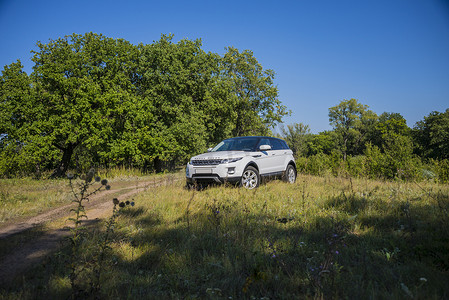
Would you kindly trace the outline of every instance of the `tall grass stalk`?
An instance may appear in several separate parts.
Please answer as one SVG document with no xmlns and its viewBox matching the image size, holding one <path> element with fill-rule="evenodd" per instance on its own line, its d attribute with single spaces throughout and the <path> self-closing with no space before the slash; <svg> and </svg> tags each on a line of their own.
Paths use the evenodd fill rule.
<svg viewBox="0 0 449 300">
<path fill-rule="evenodd" d="M 80 286 L 79 279 L 86 270 L 86 264 L 82 261 L 81 248 L 83 239 L 86 238 L 87 231 L 85 226 L 82 225 L 83 219 L 88 219 L 85 210 L 85 202 L 89 201 L 89 197 L 99 192 L 103 189 L 109 190 L 110 188 L 106 179 L 101 180 L 101 178 L 97 176 L 94 181 L 95 169 L 90 169 L 87 174 L 81 176 L 82 181 L 74 183 L 74 174 L 68 174 L 69 184 L 74 198 L 73 202 L 76 206 L 70 212 L 74 212 L 75 216 L 68 219 L 73 223 L 73 227 L 69 227 L 71 234 L 69 238 L 71 245 L 71 252 L 69 255 L 70 281 L 72 289 L 72 298 L 75 299 L 85 296 L 86 291 Z M 96 183 L 101 183 L 91 191 L 88 190 Z"/>
<path fill-rule="evenodd" d="M 173 299 L 187 298 L 192 299 L 253 299 L 342 298 L 358 299 L 373 298 L 411 298 L 440 299 L 448 297 L 449 244 L 448 223 L 442 220 L 441 215 L 448 203 L 449 187 L 430 182 L 421 182 L 419 187 L 412 182 L 382 181 L 342 177 L 316 177 L 299 174 L 296 184 L 291 185 L 276 181 L 261 185 L 259 189 L 249 191 L 237 188 L 213 187 L 200 191 L 185 190 L 181 181 L 168 186 L 159 186 L 135 196 L 139 209 L 122 211 L 116 220 L 108 254 L 108 272 L 101 272 L 101 295 L 106 298 L 117 299 L 125 298 L 144 299 L 148 296 Z M 62 287 L 54 287 L 65 282 L 56 275 L 51 279 L 44 279 L 44 285 L 53 287 L 43 293 L 48 297 L 57 296 Z M 37 285 L 20 286 L 25 293 L 32 294 Z M 94 256 L 95 247 L 86 247 L 86 255 Z"/>
</svg>

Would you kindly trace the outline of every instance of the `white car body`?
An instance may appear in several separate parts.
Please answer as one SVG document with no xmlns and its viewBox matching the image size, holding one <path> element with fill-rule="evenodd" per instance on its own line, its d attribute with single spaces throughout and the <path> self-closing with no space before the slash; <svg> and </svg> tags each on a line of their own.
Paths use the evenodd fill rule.
<svg viewBox="0 0 449 300">
<path fill-rule="evenodd" d="M 209 152 L 192 157 L 186 168 L 186 179 L 187 185 L 214 183 L 237 183 L 250 189 L 258 186 L 261 178 L 282 176 L 287 181 L 294 182 L 296 178 L 296 168 L 292 151 L 283 140 L 271 137 L 238 137 L 224 140 Z M 235 149 L 226 150 L 226 147 Z M 289 174 L 286 173 L 290 170 Z"/>
</svg>

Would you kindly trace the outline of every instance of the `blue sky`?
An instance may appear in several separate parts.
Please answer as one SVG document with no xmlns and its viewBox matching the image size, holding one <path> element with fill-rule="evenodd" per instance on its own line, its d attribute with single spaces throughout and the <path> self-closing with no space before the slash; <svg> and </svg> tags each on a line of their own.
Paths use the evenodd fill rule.
<svg viewBox="0 0 449 300">
<path fill-rule="evenodd" d="M 345 99 L 355 98 L 378 114 L 385 112 L 397 112 L 405 117 L 410 127 L 433 111 L 445 111 L 449 106 L 449 0 L 381 0 L 371 1 L 355 0 L 239 1 L 133 1 L 100 1 L 0 0 L 0 68 L 20 58 L 28 74 L 33 66 L 30 51 L 34 49 L 37 41 L 45 42 L 74 33 L 97 32 L 113 38 L 123 38 L 135 44 L 142 43 L 147 44 L 159 39 L 162 34 L 174 33 L 176 41 L 183 38 L 193 39 L 202 38 L 203 50 L 224 54 L 226 46 L 234 46 L 241 50 L 250 49 L 265 69 L 273 69 L 276 73 L 276 83 L 281 101 L 292 111 L 292 116 L 284 118 L 286 124 L 301 122 L 308 125 L 314 133 L 330 129 L 327 110 Z"/>
</svg>

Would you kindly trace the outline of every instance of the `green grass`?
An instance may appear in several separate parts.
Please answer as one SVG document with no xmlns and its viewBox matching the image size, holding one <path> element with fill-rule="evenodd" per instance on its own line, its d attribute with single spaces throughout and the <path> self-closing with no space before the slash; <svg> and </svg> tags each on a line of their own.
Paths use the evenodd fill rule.
<svg viewBox="0 0 449 300">
<path fill-rule="evenodd" d="M 22 179 L 0 179 L 0 225 L 5 222 L 22 217 L 32 216 L 43 212 L 53 207 L 62 205 L 62 204 L 71 202 L 67 181 L 61 180 L 47 180 L 41 181 L 28 178 Z"/>
<path fill-rule="evenodd" d="M 70 190 L 67 179 L 53 179 L 39 180 L 28 178 L 20 179 L 0 179 L 0 225 L 23 218 L 35 216 L 59 206 L 72 203 L 73 196 Z M 153 174 L 143 176 L 138 170 L 113 168 L 108 170 L 100 170 L 97 174 L 103 178 L 108 178 L 113 190 L 119 189 L 124 187 L 135 188 L 140 181 L 155 182 L 167 177 L 166 174 Z M 180 174 L 172 174 L 167 176 L 178 178 L 180 177 Z"/>
<path fill-rule="evenodd" d="M 260 299 L 343 298 L 357 299 L 376 298 L 392 298 L 443 299 L 449 296 L 449 186 L 426 183 L 389 182 L 300 175 L 295 185 L 274 181 L 252 191 L 229 187 L 215 187 L 200 191 L 186 191 L 181 181 L 170 186 L 153 188 L 134 197 L 137 206 L 124 208 L 120 214 L 102 280 L 102 297 L 110 299 L 144 299 L 148 298 L 199 299 Z M 9 287 L 3 287 L 0 298 L 67 298 L 71 293 L 68 273 L 60 255 L 55 255 L 27 274 L 21 282 Z M 99 226 L 83 246 L 86 262 L 99 234 Z"/>
</svg>

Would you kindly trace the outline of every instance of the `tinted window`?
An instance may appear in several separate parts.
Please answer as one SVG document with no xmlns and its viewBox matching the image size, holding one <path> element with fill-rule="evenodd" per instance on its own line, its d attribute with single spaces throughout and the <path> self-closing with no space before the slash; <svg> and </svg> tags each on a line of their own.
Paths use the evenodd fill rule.
<svg viewBox="0 0 449 300">
<path fill-rule="evenodd" d="M 254 137 L 249 137 L 247 138 L 242 138 L 225 140 L 221 142 L 215 147 L 212 150 L 212 152 L 219 151 L 254 151 L 256 148 L 257 143 L 259 139 Z"/>
<path fill-rule="evenodd" d="M 279 140 L 275 139 L 270 139 L 271 143 L 272 150 L 279 150 L 283 149 L 283 147 L 280 142 Z"/>
<path fill-rule="evenodd" d="M 270 145 L 272 148 L 272 146 L 269 139 L 267 138 L 262 138 L 259 143 L 258 145 L 258 149 L 261 145 Z"/>
<path fill-rule="evenodd" d="M 283 147 L 283 149 L 289 149 L 289 148 L 287 144 L 284 140 L 280 140 L 281 143 Z"/>
</svg>

